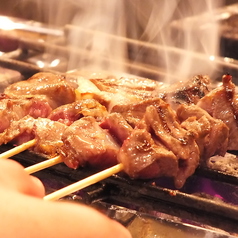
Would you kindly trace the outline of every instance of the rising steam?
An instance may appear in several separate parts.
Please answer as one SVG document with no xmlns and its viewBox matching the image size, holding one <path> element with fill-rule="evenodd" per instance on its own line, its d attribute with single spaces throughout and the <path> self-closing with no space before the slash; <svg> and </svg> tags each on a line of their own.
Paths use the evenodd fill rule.
<svg viewBox="0 0 238 238">
<path fill-rule="evenodd" d="M 131 73 L 131 68 L 135 68 L 140 74 L 140 69 L 144 64 L 148 64 L 155 69 L 161 70 L 172 75 L 176 75 L 179 78 L 188 77 L 195 74 L 211 74 L 214 69 L 214 64 L 211 59 L 219 54 L 219 45 L 218 24 L 215 9 L 223 4 L 223 0 L 201 0 L 197 1 L 189 0 L 171 0 L 167 1 L 159 0 L 71 0 L 53 0 L 45 1 L 37 0 L 37 7 L 41 13 L 40 15 L 44 21 L 52 25 L 63 26 L 67 37 L 67 44 L 81 54 L 80 57 L 73 49 L 69 59 L 68 69 L 75 69 L 106 70 L 127 73 Z M 146 42 L 145 46 L 137 42 L 138 41 Z M 132 73 L 136 73 L 135 69 Z"/>
</svg>

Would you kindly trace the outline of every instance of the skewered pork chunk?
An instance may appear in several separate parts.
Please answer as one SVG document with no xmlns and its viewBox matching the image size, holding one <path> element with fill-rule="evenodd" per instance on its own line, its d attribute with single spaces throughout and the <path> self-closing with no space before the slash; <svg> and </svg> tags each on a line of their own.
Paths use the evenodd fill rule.
<svg viewBox="0 0 238 238">
<path fill-rule="evenodd" d="M 161 100 L 161 99 L 157 97 L 158 98 L 154 98 L 142 100 L 140 102 L 132 103 L 121 105 L 116 105 L 112 108 L 110 112 L 113 113 L 113 112 L 120 113 L 129 124 L 133 127 L 137 126 L 136 125 L 143 117 L 147 107 L 151 105 L 155 105 L 160 104 Z"/>
<path fill-rule="evenodd" d="M 125 106 L 130 107 L 131 104 L 142 103 L 140 102 L 149 99 L 158 97 L 168 102 L 175 108 L 181 103 L 197 103 L 198 100 L 209 92 L 210 80 L 207 76 L 198 75 L 183 83 L 181 82 L 172 87 L 167 86 L 163 83 L 156 81 L 148 79 L 125 77 L 120 78 L 114 77 L 107 77 L 103 78 L 97 77 L 89 77 L 85 78 L 80 76 L 78 81 L 79 87 L 79 91 L 83 90 L 82 91 L 82 97 L 90 98 L 94 98 L 108 109 L 108 111 L 116 112 L 115 107 Z"/>
<path fill-rule="evenodd" d="M 110 113 L 101 121 L 100 126 L 100 127 L 104 129 L 108 129 L 109 133 L 115 138 L 122 144 L 125 139 L 131 134 L 133 129 L 127 122 L 120 113 Z"/>
<path fill-rule="evenodd" d="M 124 170 L 130 177 L 135 178 L 139 178 L 143 179 L 154 178 L 161 176 L 175 177 L 178 172 L 178 161 L 175 155 L 158 141 L 153 139 L 150 133 L 145 129 L 134 129 L 131 134 L 124 142 L 119 152 L 118 157 L 118 161 L 124 165 Z"/>
<path fill-rule="evenodd" d="M 66 79 L 66 77 L 62 75 L 57 75 L 50 73 L 43 72 L 45 73 L 37 73 L 27 80 L 18 82 L 11 85 L 6 88 L 4 92 L 7 95 L 12 98 L 24 95 L 26 96 L 37 95 L 44 95 L 48 98 L 50 106 L 54 108 L 65 104 L 74 102 L 76 97 L 75 92 L 77 85 L 71 81 Z"/>
<path fill-rule="evenodd" d="M 122 104 L 118 103 L 111 107 L 110 112 L 117 112 L 122 114 L 129 124 L 133 127 L 143 118 L 144 113 L 146 109 L 149 105 L 155 105 L 159 104 L 161 99 L 169 103 L 171 107 L 175 109 L 181 104 L 197 104 L 198 100 L 205 96 L 209 92 L 210 80 L 207 76 L 198 75 L 184 83 L 180 82 L 174 86 L 167 88 L 169 87 L 158 87 L 156 93 L 157 97 L 145 98 L 147 99 L 136 101 L 137 102 L 132 101 Z"/>
<path fill-rule="evenodd" d="M 235 86 L 232 82 L 232 76 L 228 75 L 224 75 L 222 79 L 223 81 L 223 85 L 213 90 L 200 100 L 197 105 L 205 110 L 214 118 L 222 120 L 229 128 L 228 150 L 238 150 L 238 97 L 235 93 Z"/>
<path fill-rule="evenodd" d="M 23 117 L 27 115 L 31 116 L 35 118 L 42 117 L 47 117 L 50 113 L 52 110 L 45 96 L 37 96 L 39 95 L 33 96 L 23 97 L 12 99 L 10 99 L 7 95 L 3 94 L 2 93 L 0 100 L 0 133 L 4 131 L 7 127 L 8 128 L 13 121 L 17 121 Z"/>
<path fill-rule="evenodd" d="M 174 177 L 176 187 L 181 189 L 187 178 L 193 174 L 199 163 L 200 152 L 198 146 L 192 133 L 182 128 L 177 119 L 175 111 L 172 110 L 169 105 L 162 100 L 160 100 L 160 104 L 147 107 L 143 118 L 140 122 L 134 129 L 131 135 L 123 143 L 118 155 L 118 161 L 124 164 L 125 170 L 131 177 L 147 177 L 152 178 L 166 175 L 169 176 Z"/>
<path fill-rule="evenodd" d="M 85 116 L 90 116 L 94 117 L 97 121 L 101 121 L 103 117 L 107 115 L 108 113 L 105 107 L 93 99 L 82 99 L 70 104 L 63 105 L 53 110 L 48 117 L 50 119 L 54 121 L 58 121 L 65 124 L 66 125 L 70 125 L 75 121 Z"/>
<path fill-rule="evenodd" d="M 192 78 L 186 81 L 181 81 L 171 86 L 167 87 L 164 88 L 164 92 L 160 90 L 159 91 L 159 97 L 163 99 L 164 101 L 168 102 L 173 109 L 176 109 L 178 105 L 182 104 L 186 104 L 188 105 L 193 104 L 197 104 L 197 102 L 207 94 L 208 94 L 211 88 L 211 81 L 209 77 L 205 75 L 197 75 Z"/>
<path fill-rule="evenodd" d="M 36 145 L 31 148 L 31 150 L 37 153 L 44 155 L 53 156 L 57 155 L 58 148 L 62 146 L 63 143 L 61 139 L 62 134 L 67 127 L 67 126 L 59 122 L 53 121 L 49 119 L 45 118 L 41 118 L 35 119 L 29 116 L 26 116 L 18 121 L 13 121 L 9 127 L 4 132 L 0 134 L 0 144 L 5 144 L 9 142 L 19 145 L 32 139 L 35 138 L 37 141 Z"/>
<path fill-rule="evenodd" d="M 205 161 L 214 155 L 219 155 L 224 156 L 227 150 L 228 145 L 229 129 L 224 122 L 218 119 L 212 117 L 204 110 L 196 105 L 189 105 L 181 104 L 177 110 L 177 115 L 179 119 L 182 123 L 181 124 L 185 129 L 191 132 L 195 135 L 197 144 L 199 145 L 201 156 L 201 161 Z"/>
<path fill-rule="evenodd" d="M 67 128 L 64 132 L 62 136 L 63 146 L 59 148 L 59 152 L 62 157 L 64 162 L 68 167 L 76 169 L 80 166 L 90 165 L 92 167 L 101 169 L 117 164 L 117 159 L 116 159 L 119 148 L 119 146 L 113 138 L 107 131 L 102 129 L 99 125 L 95 118 L 88 116 L 89 117 L 84 117 L 76 121 Z"/>
</svg>

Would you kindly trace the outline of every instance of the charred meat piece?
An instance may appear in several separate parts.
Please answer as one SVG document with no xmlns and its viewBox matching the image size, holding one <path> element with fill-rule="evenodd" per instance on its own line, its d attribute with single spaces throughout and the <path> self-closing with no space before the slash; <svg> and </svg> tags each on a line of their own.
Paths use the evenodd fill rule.
<svg viewBox="0 0 238 238">
<path fill-rule="evenodd" d="M 193 133 L 196 137 L 196 141 L 199 146 L 201 157 L 201 161 L 207 162 L 205 161 L 214 155 L 219 155 L 224 156 L 227 150 L 228 144 L 229 129 L 224 122 L 218 119 L 211 117 L 207 112 L 196 105 L 191 105 L 189 106 L 184 104 L 179 106 L 177 110 L 177 114 L 179 119 L 182 123 L 181 125 L 187 130 Z"/>
<path fill-rule="evenodd" d="M 57 107 L 65 104 L 74 102 L 76 97 L 75 92 L 77 85 L 70 80 L 67 80 L 65 76 L 49 73 L 43 72 L 45 73 L 37 73 L 27 80 L 23 81 L 17 82 L 9 86 L 5 89 L 4 93 L 13 98 L 24 95 L 26 96 L 37 95 L 44 95 L 47 97 L 52 108 L 56 108 Z"/>
<path fill-rule="evenodd" d="M 211 84 L 210 78 L 207 76 L 201 75 L 197 75 L 192 78 L 186 81 L 181 81 L 171 86 L 170 84 L 169 88 L 165 86 L 164 92 L 160 90 L 158 93 L 161 98 L 172 106 L 172 108 L 176 109 L 178 105 L 183 104 L 188 104 L 186 105 L 195 104 L 202 98 L 207 94 L 208 94 L 210 90 Z"/>
<path fill-rule="evenodd" d="M 35 138 L 37 141 L 36 145 L 31 148 L 31 150 L 42 155 L 53 156 L 57 155 L 58 148 L 62 146 L 63 143 L 61 139 L 62 134 L 67 127 L 67 126 L 59 122 L 56 122 L 46 118 L 41 118 L 35 119 L 29 116 L 26 116 L 18 121 L 13 121 L 8 129 L 7 129 L 2 133 L 0 135 L 1 141 L 0 139 L 0 144 L 5 144 L 9 142 L 19 145 L 32 139 Z"/>
<path fill-rule="evenodd" d="M 105 107 L 95 100 L 93 99 L 82 99 L 70 104 L 63 105 L 53 110 L 48 117 L 50 119 L 56 121 L 58 121 L 67 125 L 70 125 L 75 121 L 85 116 L 90 116 L 94 117 L 97 121 L 101 121 L 103 117 L 107 115 L 108 113 Z"/>
<path fill-rule="evenodd" d="M 100 124 L 100 126 L 104 129 L 108 129 L 109 132 L 113 137 L 118 139 L 120 143 L 124 143 L 123 142 L 131 133 L 133 129 L 127 122 L 120 113 L 111 113 L 104 117 L 104 118 Z"/>
<path fill-rule="evenodd" d="M 238 150 L 238 97 L 235 93 L 235 86 L 232 82 L 232 77 L 229 75 L 223 75 L 223 85 L 213 90 L 200 100 L 197 105 L 208 112 L 213 118 L 219 119 L 225 123 L 228 126 L 229 130 L 228 146 L 227 150 Z"/>
<path fill-rule="evenodd" d="M 158 98 L 154 98 L 142 100 L 140 102 L 132 103 L 121 105 L 116 105 L 112 108 L 110 112 L 113 113 L 113 112 L 120 113 L 129 124 L 133 127 L 137 126 L 136 125 L 143 117 L 147 107 L 151 105 L 159 105 L 161 101 L 161 99 L 157 97 Z"/>
<path fill-rule="evenodd" d="M 85 95 L 98 100 L 102 104 L 107 107 L 108 111 L 117 112 L 118 107 L 123 107 L 126 105 L 130 107 L 131 104 L 136 104 L 147 99 L 151 100 L 150 99 L 158 97 L 168 102 L 175 108 L 176 108 L 178 104 L 183 103 L 191 104 L 192 103 L 197 103 L 197 101 L 209 92 L 210 80 L 207 76 L 198 75 L 183 83 L 180 82 L 174 86 L 167 86 L 163 83 L 154 80 L 137 78 L 125 77 L 119 78 L 115 77 L 97 78 L 92 78 L 84 79 L 79 81 L 79 88 L 83 88 L 82 89 Z M 89 85 L 89 89 L 88 93 L 85 93 L 85 89 L 86 85 Z M 95 85 L 88 84 L 88 79 L 89 81 Z"/>
<path fill-rule="evenodd" d="M 172 110 L 169 105 L 162 100 L 160 100 L 160 104 L 148 106 L 143 118 L 135 128 L 132 133 L 124 142 L 119 152 L 118 160 L 124 164 L 126 172 L 131 176 L 144 177 L 145 167 L 150 169 L 154 172 L 150 174 L 146 168 L 146 175 L 151 178 L 162 176 L 164 175 L 174 177 L 176 187 L 181 189 L 187 178 L 193 174 L 199 163 L 200 152 L 198 146 L 192 133 L 182 128 L 177 119 L 175 111 Z M 166 175 L 164 171 L 170 168 Z M 165 166 L 166 168 L 162 168 L 159 166 Z M 129 164 L 130 168 L 126 168 Z M 132 167 L 136 165 L 136 169 Z M 134 175 L 134 171 L 138 171 Z M 138 146 L 138 140 L 140 141 Z"/>
<path fill-rule="evenodd" d="M 156 94 L 157 96 L 152 97 L 137 101 L 130 101 L 122 104 L 118 103 L 113 105 L 110 109 L 110 112 L 116 112 L 121 113 L 131 126 L 135 127 L 139 120 L 141 120 L 148 105 L 155 105 L 160 103 L 160 98 L 169 103 L 172 108 L 175 109 L 181 104 L 195 104 L 203 97 L 209 92 L 210 80 L 207 76 L 198 75 L 184 83 L 180 82 L 174 86 L 166 87 L 157 87 Z"/>
<path fill-rule="evenodd" d="M 108 167 L 117 164 L 117 159 L 116 159 L 119 148 L 119 146 L 113 138 L 107 131 L 102 129 L 99 125 L 95 118 L 89 116 L 80 119 L 76 121 L 67 128 L 64 132 L 62 136 L 63 146 L 59 148 L 60 155 L 61 155 L 64 162 L 68 167 L 76 169 L 80 166 L 84 166 L 88 165 L 100 169 Z"/>
<path fill-rule="evenodd" d="M 134 129 L 131 134 L 124 142 L 119 152 L 118 157 L 118 161 L 124 165 L 124 170 L 130 177 L 135 178 L 147 179 L 152 178 L 161 177 L 159 176 L 175 177 L 178 172 L 178 161 L 175 155 L 158 141 L 154 140 L 149 132 L 145 129 Z"/>
<path fill-rule="evenodd" d="M 146 124 L 149 125 L 150 129 L 155 134 L 157 139 L 170 150 L 174 153 L 178 160 L 178 172 L 175 178 L 175 186 L 180 189 L 184 184 L 187 178 L 193 174 L 199 163 L 200 155 L 199 147 L 197 145 L 193 134 L 181 127 L 181 126 L 177 118 L 176 114 L 169 105 L 161 100 L 161 104 L 157 108 L 153 106 L 148 107 L 146 111 L 145 118 Z"/>
<path fill-rule="evenodd" d="M 13 121 L 17 121 L 23 117 L 27 115 L 31 116 L 35 118 L 42 117 L 47 117 L 50 113 L 52 110 L 49 104 L 47 99 L 43 96 L 37 96 L 21 97 L 13 99 L 7 97 L 7 95 L 3 94 L 2 93 L 0 100 L 0 133 L 4 131 L 7 127 L 8 128 Z"/>
</svg>

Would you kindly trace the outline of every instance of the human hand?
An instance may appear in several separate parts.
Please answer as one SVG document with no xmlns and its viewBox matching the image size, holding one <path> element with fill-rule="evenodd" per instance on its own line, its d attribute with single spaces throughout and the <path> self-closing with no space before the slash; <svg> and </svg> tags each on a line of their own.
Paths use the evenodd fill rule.
<svg viewBox="0 0 238 238">
<path fill-rule="evenodd" d="M 94 237 L 101 238 L 130 238 L 131 236 L 127 230 L 123 226 L 107 217 L 94 209 L 84 205 L 67 202 L 53 202 L 45 201 L 41 199 L 44 195 L 44 188 L 41 182 L 36 178 L 27 174 L 24 170 L 22 166 L 14 161 L 8 160 L 0 160 L 0 167 L 1 171 L 0 176 L 0 210 L 1 216 L 0 220 L 1 226 L 0 233 L 0 237 L 9 238 L 23 238 L 27 237 L 36 238 L 96 238 Z"/>
<path fill-rule="evenodd" d="M 0 178 L 0 188 L 1 188 L 7 191 L 9 189 L 23 194 L 41 198 L 43 198 L 45 194 L 45 190 L 43 185 L 39 179 L 33 176 L 27 174 L 24 170 L 23 166 L 16 162 L 16 161 L 9 159 L 7 160 L 4 159 L 0 160 L 0 171 L 1 169 Z"/>
</svg>

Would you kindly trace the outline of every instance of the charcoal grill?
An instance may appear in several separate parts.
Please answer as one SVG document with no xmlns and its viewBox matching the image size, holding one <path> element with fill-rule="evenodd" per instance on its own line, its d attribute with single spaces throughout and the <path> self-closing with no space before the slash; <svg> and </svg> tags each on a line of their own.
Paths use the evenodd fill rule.
<svg viewBox="0 0 238 238">
<path fill-rule="evenodd" d="M 65 200 L 85 203 L 95 207 L 114 219 L 117 220 L 129 229 L 134 237 L 215 237 L 238 237 L 238 176 L 217 170 L 213 170 L 206 167 L 199 167 L 193 176 L 188 179 L 184 187 L 180 190 L 176 190 L 168 178 L 162 178 L 148 181 L 132 180 L 122 173 L 115 175 L 96 184 L 63 198 Z M 17 37 L 6 32 L 0 32 L 0 37 L 7 38 L 17 42 L 17 48 L 4 52 L 0 58 L 0 66 L 20 72 L 25 80 L 37 72 L 49 71 L 55 73 L 64 73 L 68 68 L 67 63 L 72 52 L 81 59 L 87 56 L 87 50 L 81 50 L 68 46 L 65 37 L 71 31 L 80 31 L 86 34 L 94 34 L 84 29 L 69 25 L 62 32 L 58 37 L 51 35 L 52 40 L 46 41 L 22 36 Z M 162 63 L 157 65 L 140 59 L 135 63 L 134 47 L 140 47 L 150 54 L 156 54 L 165 49 L 160 46 L 108 35 L 105 37 L 112 37 L 116 41 L 126 41 L 129 53 L 128 62 L 113 62 L 117 64 L 124 64 L 129 74 L 163 81 L 165 76 L 176 78 L 176 76 L 167 75 Z M 73 170 L 61 163 L 50 168 L 38 172 L 34 175 L 39 177 L 46 187 L 46 192 L 50 193 L 54 191 L 88 176 L 96 172 L 88 168 Z M 212 62 L 216 66 L 212 76 L 216 85 L 224 73 L 229 72 L 236 77 L 238 73 L 238 66 L 235 60 L 228 63 L 221 57 Z M 12 158 L 26 166 L 30 166 L 45 159 L 26 150 Z M 33 59 L 39 60 L 46 51 L 54 59 L 61 57 L 61 61 L 56 67 L 50 66 L 40 67 Z M 166 48 L 175 57 L 179 57 L 186 52 L 175 48 Z M 194 60 L 198 63 L 210 61 L 203 55 L 194 53 Z M 10 149 L 10 145 L 0 146 L 0 153 Z M 104 57 L 105 61 L 110 60 Z"/>
</svg>

